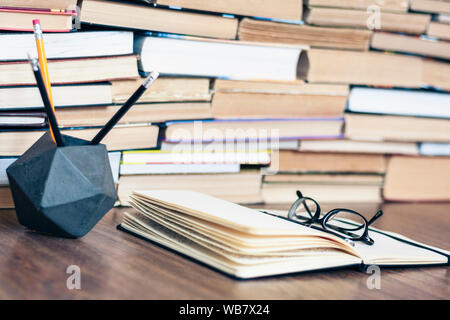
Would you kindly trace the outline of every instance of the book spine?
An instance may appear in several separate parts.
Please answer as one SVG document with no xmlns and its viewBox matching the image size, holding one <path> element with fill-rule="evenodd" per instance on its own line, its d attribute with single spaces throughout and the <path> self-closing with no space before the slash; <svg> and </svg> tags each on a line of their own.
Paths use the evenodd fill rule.
<svg viewBox="0 0 450 320">
<path fill-rule="evenodd" d="M 32 8 L 10 7 L 0 6 L 0 12 L 4 12 L 23 13 L 32 13 L 45 14 L 60 15 L 73 16 L 77 16 L 77 12 L 73 10 L 63 9 L 46 9 Z"/>
<path fill-rule="evenodd" d="M 21 32 L 33 32 L 33 28 L 28 29 L 14 28 L 4 28 L 0 27 L 0 30 L 8 31 Z M 74 29 L 45 29 L 44 27 L 43 32 L 46 33 L 44 32 L 61 33 L 67 33 Z"/>
</svg>

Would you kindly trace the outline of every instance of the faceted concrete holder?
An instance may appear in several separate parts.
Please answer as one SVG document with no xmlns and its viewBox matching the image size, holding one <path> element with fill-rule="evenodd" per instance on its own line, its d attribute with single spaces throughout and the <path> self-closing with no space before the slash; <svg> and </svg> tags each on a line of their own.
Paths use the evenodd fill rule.
<svg viewBox="0 0 450 320">
<path fill-rule="evenodd" d="M 58 236 L 73 238 L 82 237 L 94 227 L 97 223 L 114 205 L 116 198 L 116 192 L 111 170 L 107 151 L 104 145 L 89 145 L 87 141 L 64 135 L 65 147 L 56 147 L 49 133 L 46 133 L 16 161 L 8 167 L 7 172 L 18 219 L 20 223 L 30 229 Z"/>
</svg>

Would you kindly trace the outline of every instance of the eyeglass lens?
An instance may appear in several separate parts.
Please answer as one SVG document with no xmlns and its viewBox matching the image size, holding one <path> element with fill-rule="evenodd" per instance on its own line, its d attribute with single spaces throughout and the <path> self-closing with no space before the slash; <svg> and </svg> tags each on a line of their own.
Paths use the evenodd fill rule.
<svg viewBox="0 0 450 320">
<path fill-rule="evenodd" d="M 347 238 L 356 239 L 360 238 L 366 230 L 366 220 L 360 215 L 354 212 L 343 210 L 332 210 L 327 216 L 324 220 L 323 224 L 325 228 Z"/>
<path fill-rule="evenodd" d="M 294 212 L 294 216 L 289 218 L 293 218 L 296 219 L 300 221 L 306 221 L 304 222 L 311 220 L 316 214 L 319 209 L 318 205 L 314 200 L 307 198 L 301 198 L 297 200 L 298 202 Z"/>
</svg>

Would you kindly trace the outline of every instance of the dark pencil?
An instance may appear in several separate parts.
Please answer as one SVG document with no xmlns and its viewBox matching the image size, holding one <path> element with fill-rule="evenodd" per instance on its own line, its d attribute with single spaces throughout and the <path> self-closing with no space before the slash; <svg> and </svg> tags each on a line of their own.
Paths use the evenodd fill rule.
<svg viewBox="0 0 450 320">
<path fill-rule="evenodd" d="M 44 82 L 37 59 L 29 56 L 29 60 L 32 67 L 33 72 L 44 104 L 45 109 L 54 138 L 57 146 L 64 146 L 64 142 L 59 129 L 56 118 L 55 114 L 51 105 L 47 91 Z"/>
<path fill-rule="evenodd" d="M 159 73 L 153 70 L 148 77 L 144 82 L 133 94 L 126 102 L 114 115 L 102 129 L 98 133 L 91 141 L 90 144 L 99 144 L 101 141 L 109 132 L 137 101 L 151 84 L 159 77 Z"/>
</svg>

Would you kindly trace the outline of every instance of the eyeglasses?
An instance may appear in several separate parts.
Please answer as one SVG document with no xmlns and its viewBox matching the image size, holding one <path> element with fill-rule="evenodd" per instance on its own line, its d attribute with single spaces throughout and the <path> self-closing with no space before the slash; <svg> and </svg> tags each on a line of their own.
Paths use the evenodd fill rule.
<svg viewBox="0 0 450 320">
<path fill-rule="evenodd" d="M 359 213 L 353 210 L 340 208 L 333 209 L 328 212 L 323 214 L 319 205 L 315 200 L 309 197 L 304 197 L 300 191 L 297 191 L 298 198 L 293 204 L 289 210 L 288 215 L 288 219 L 292 220 L 306 226 L 328 232 L 349 241 L 361 241 L 369 245 L 373 244 L 374 240 L 370 238 L 368 233 L 370 225 L 375 221 L 382 216 L 383 212 L 380 209 L 369 221 Z M 313 226 L 315 224 L 321 225 L 319 227 Z M 351 221 L 345 219 L 349 218 Z"/>
</svg>

